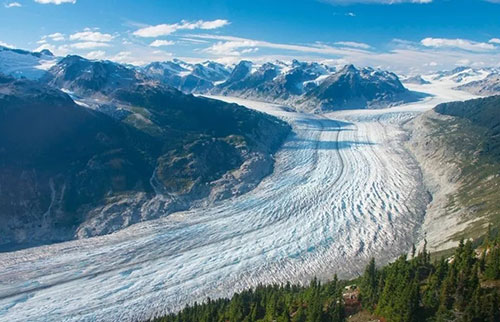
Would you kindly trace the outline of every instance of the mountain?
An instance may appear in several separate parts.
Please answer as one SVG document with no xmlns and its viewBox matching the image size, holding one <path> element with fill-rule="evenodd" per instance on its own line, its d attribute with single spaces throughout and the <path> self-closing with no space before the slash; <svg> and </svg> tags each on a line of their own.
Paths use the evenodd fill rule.
<svg viewBox="0 0 500 322">
<path fill-rule="evenodd" d="M 47 243 L 70 239 L 78 225 L 85 220 L 85 213 L 97 205 L 105 203 L 105 198 L 133 191 L 153 192 L 149 180 L 154 164 L 156 140 L 102 114 L 76 105 L 67 94 L 38 83 L 26 80 L 17 80 L 0 76 L 0 188 L 3 192 L 0 198 L 0 217 L 4 224 L 0 229 L 0 246 L 14 246 L 20 243 Z"/>
<path fill-rule="evenodd" d="M 491 73 L 485 78 L 480 80 L 474 81 L 458 86 L 457 89 L 466 91 L 479 96 L 483 96 L 496 95 L 500 94 L 500 73 Z"/>
<path fill-rule="evenodd" d="M 455 83 L 458 85 L 462 85 L 471 82 L 478 81 L 484 78 L 493 73 L 494 74 L 498 73 L 497 69 L 489 67 L 481 68 L 475 68 L 464 66 L 460 66 L 452 70 L 444 71 L 440 71 L 428 76 L 433 80 L 447 81 Z"/>
<path fill-rule="evenodd" d="M 237 105 L 183 94 L 177 90 L 146 81 L 135 71 L 114 63 L 90 61 L 71 55 L 52 68 L 48 83 L 0 76 L 0 190 L 5 192 L 0 197 L 1 220 L 5 223 L 0 230 L 0 246 L 9 249 L 110 233 L 137 222 L 162 216 L 200 204 L 209 203 L 243 193 L 255 187 L 261 179 L 272 171 L 274 153 L 291 130 L 287 124 L 272 117 Z M 99 110 L 81 106 L 86 103 L 76 104 L 69 95 L 55 87 L 65 87 L 84 101 L 94 101 L 96 105 L 125 112 L 119 117 L 111 112 L 107 116 Z"/>
<path fill-rule="evenodd" d="M 208 81 L 215 82 L 219 82 L 225 80 L 230 74 L 230 69 L 224 65 L 215 62 L 209 61 L 203 62 L 205 63 L 197 64 L 193 65 L 191 73 L 192 75 Z"/>
<path fill-rule="evenodd" d="M 251 90 L 256 89 L 260 84 L 271 81 L 280 74 L 280 70 L 277 65 L 270 63 L 266 63 L 259 67 L 254 67 L 253 63 L 248 61 L 242 61 L 238 64 L 237 64 L 230 75 L 227 80 L 218 86 L 222 93 L 243 92 L 246 90 Z"/>
<path fill-rule="evenodd" d="M 498 231 L 500 208 L 498 201 L 498 189 L 500 183 L 500 115 L 500 96 L 440 104 L 430 111 L 423 114 L 409 123 L 410 137 L 409 146 L 422 168 L 426 184 L 432 195 L 432 200 L 427 209 L 423 227 L 430 245 L 435 245 L 434 250 L 445 250 L 456 245 L 460 238 L 478 238 L 484 235 L 488 222 L 493 224 L 492 230 Z"/>
<path fill-rule="evenodd" d="M 198 92 L 205 92 L 214 87 L 214 83 L 224 81 L 230 74 L 230 70 L 225 66 L 216 62 L 208 61 L 196 64 L 191 64 L 175 59 L 173 61 L 163 62 L 154 62 L 141 69 L 143 73 L 150 78 L 161 82 L 161 83 L 172 87 L 187 93 Z"/>
<path fill-rule="evenodd" d="M 71 55 L 62 59 L 55 65 L 48 70 L 48 74 L 44 76 L 43 81 L 54 87 L 73 92 L 81 96 L 90 96 L 98 93 L 102 95 L 106 95 L 118 88 L 131 88 L 137 84 L 146 82 L 146 76 L 135 70 L 114 62 L 108 61 L 92 61 L 76 55 Z"/>
<path fill-rule="evenodd" d="M 447 77 L 459 75 L 465 72 L 470 71 L 473 69 L 467 66 L 459 66 L 451 70 L 445 70 L 436 72 L 434 76 L 433 77 L 434 80 L 438 80 Z"/>
<path fill-rule="evenodd" d="M 325 65 L 313 62 L 314 63 L 301 62 L 294 60 L 290 65 L 282 62 L 268 63 L 257 66 L 248 61 L 242 61 L 236 66 L 228 79 L 214 88 L 211 93 L 215 94 L 241 97 L 281 103 L 292 102 L 298 97 L 307 91 L 317 86 L 320 81 L 333 71 L 333 69 Z"/>
<path fill-rule="evenodd" d="M 416 76 L 409 77 L 403 80 L 403 83 L 412 84 L 422 85 L 431 84 L 431 82 L 424 80 L 421 75 L 414 75 Z"/>
<path fill-rule="evenodd" d="M 227 80 L 220 85 L 218 86 L 222 88 L 231 86 L 233 84 L 237 84 L 242 81 L 248 76 L 250 75 L 252 71 L 253 63 L 250 61 L 240 61 L 233 69 Z"/>
<path fill-rule="evenodd" d="M 40 52 L 32 52 L 0 46 L 0 73 L 18 78 L 24 77 L 31 79 L 38 79 L 45 75 L 47 70 L 56 63 L 58 59 L 48 50 L 43 50 Z"/>
<path fill-rule="evenodd" d="M 406 89 L 395 74 L 390 72 L 368 68 L 357 69 L 352 65 L 346 65 L 345 67 L 328 77 L 315 88 L 305 94 L 298 102 L 298 104 L 309 110 L 314 110 L 325 111 L 337 109 L 360 108 L 378 108 L 395 105 L 418 100 L 421 96 Z"/>
</svg>

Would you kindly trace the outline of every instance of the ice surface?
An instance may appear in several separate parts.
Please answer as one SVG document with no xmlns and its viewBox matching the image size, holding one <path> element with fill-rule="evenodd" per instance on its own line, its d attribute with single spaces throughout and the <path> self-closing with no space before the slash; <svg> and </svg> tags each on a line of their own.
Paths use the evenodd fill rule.
<svg viewBox="0 0 500 322">
<path fill-rule="evenodd" d="M 430 91 L 438 95 L 421 102 L 383 110 L 359 110 L 335 112 L 324 116 L 295 113 L 275 105 L 238 99 L 222 98 L 283 118 L 292 124 L 294 131 L 276 157 L 275 171 L 254 190 L 242 196 L 222 202 L 208 209 L 198 209 L 174 214 L 162 219 L 141 223 L 110 235 L 0 254 L 0 321 L 128 321 L 147 318 L 179 309 L 186 304 L 212 297 L 230 296 L 234 292 L 263 283 L 306 282 L 315 275 L 325 280 L 337 273 L 344 278 L 360 272 L 372 255 L 380 262 L 386 262 L 407 251 L 416 239 L 422 222 L 427 198 L 418 166 L 403 147 L 404 133 L 399 125 L 442 101 L 465 98 L 467 94 L 436 86 L 416 85 L 414 89 Z"/>
</svg>

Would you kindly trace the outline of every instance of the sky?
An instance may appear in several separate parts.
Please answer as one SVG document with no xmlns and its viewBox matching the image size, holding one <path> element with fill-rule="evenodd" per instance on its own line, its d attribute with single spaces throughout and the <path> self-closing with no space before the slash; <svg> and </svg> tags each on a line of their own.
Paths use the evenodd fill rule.
<svg viewBox="0 0 500 322">
<path fill-rule="evenodd" d="M 500 67 L 500 0 L 273 0 L 140 0 L 4 0 L 0 8 L 0 45 L 37 51 L 48 49 L 58 56 L 76 54 L 92 59 L 107 59 L 123 63 L 139 65 L 176 58 L 192 62 L 214 60 L 225 63 L 235 63 L 244 59 L 258 62 L 294 59 L 325 62 L 335 66 L 350 63 L 360 66 L 371 66 L 408 74 L 451 68 L 460 65 Z"/>
</svg>

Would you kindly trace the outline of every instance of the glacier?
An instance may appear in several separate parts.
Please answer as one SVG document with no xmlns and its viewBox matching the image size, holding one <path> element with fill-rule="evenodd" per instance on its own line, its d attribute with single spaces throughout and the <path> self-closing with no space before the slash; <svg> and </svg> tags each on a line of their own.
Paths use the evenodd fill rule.
<svg viewBox="0 0 500 322">
<path fill-rule="evenodd" d="M 385 263 L 406 252 L 423 237 L 421 227 L 429 199 L 418 165 L 404 146 L 407 136 L 401 125 L 440 102 L 470 98 L 469 94 L 434 84 L 426 85 L 407 85 L 411 89 L 434 94 L 420 102 L 379 110 L 345 110 L 322 115 L 299 113 L 278 105 L 225 97 L 215 97 L 277 116 L 289 122 L 294 131 L 277 154 L 274 172 L 247 194 L 220 202 L 213 206 L 176 213 L 160 219 L 137 224 L 113 234 L 0 254 L 0 321 L 132 321 L 150 318 L 178 310 L 187 304 L 211 298 L 224 297 L 261 283 L 306 283 L 314 276 L 324 280 L 332 278 L 336 272 L 342 278 L 356 277 L 373 255 L 379 263 Z"/>
</svg>

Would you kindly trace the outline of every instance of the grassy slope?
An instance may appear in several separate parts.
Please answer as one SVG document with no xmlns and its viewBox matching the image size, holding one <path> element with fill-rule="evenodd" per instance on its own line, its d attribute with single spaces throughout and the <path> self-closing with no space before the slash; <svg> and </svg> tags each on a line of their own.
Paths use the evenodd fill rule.
<svg viewBox="0 0 500 322">
<path fill-rule="evenodd" d="M 500 229 L 500 95 L 488 98 L 461 102 L 448 103 L 439 105 L 434 109 L 437 113 L 453 117 L 446 120 L 430 119 L 431 134 L 455 157 L 449 161 L 453 163 L 461 170 L 458 180 L 461 185 L 455 194 L 451 194 L 447 208 L 451 212 L 461 209 L 466 209 L 466 215 L 460 220 L 465 221 L 475 220 L 469 224 L 468 229 L 454 236 L 457 241 L 462 237 L 478 239 L 485 234 L 488 223 L 492 224 L 495 229 Z"/>
</svg>

